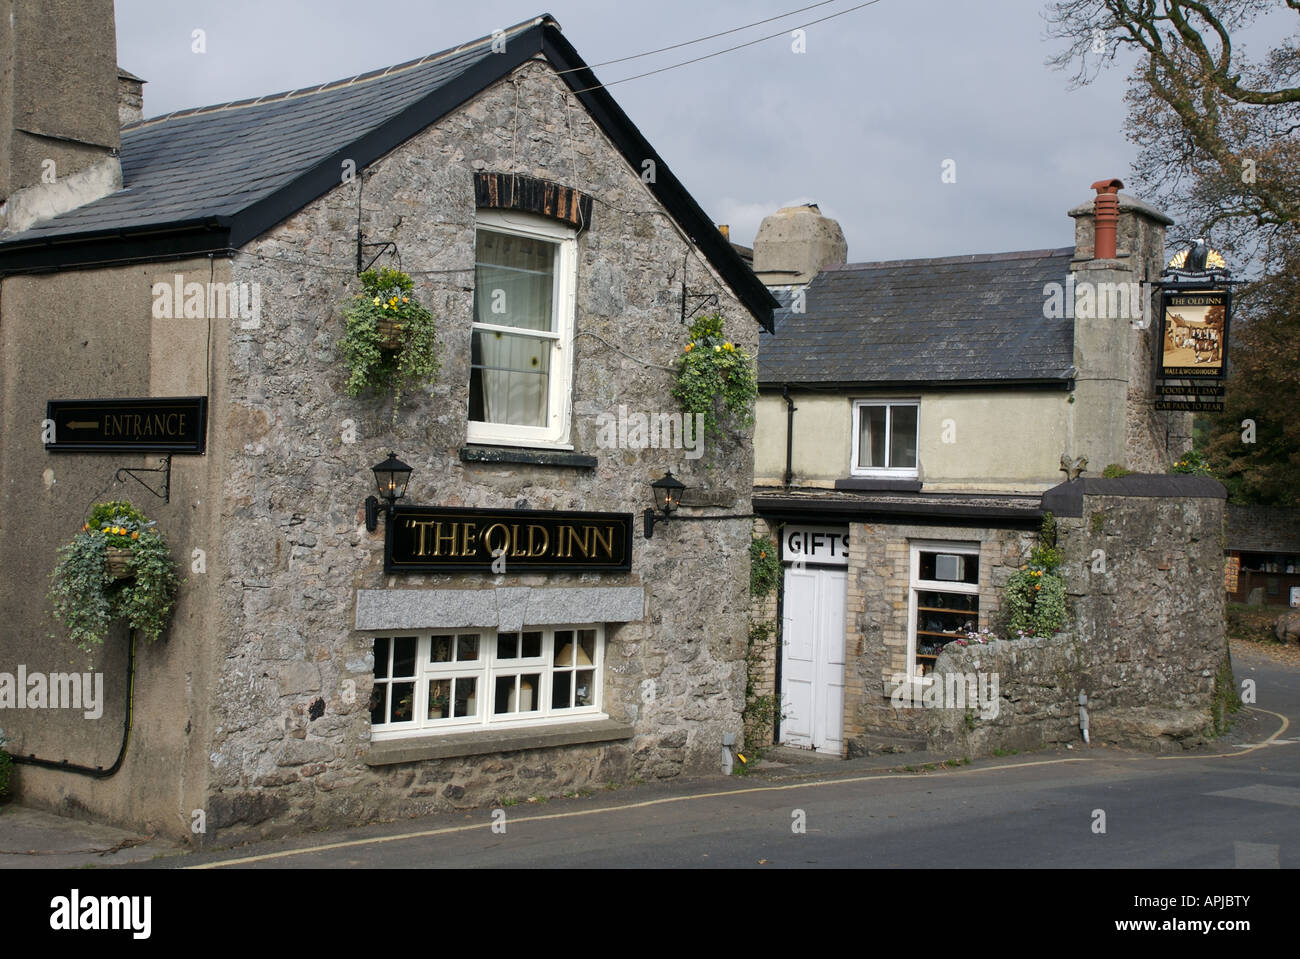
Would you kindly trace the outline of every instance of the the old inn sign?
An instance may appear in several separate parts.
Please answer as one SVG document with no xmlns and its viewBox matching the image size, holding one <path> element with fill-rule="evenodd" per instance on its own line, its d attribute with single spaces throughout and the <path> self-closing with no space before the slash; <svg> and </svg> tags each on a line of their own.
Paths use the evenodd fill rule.
<svg viewBox="0 0 1300 959">
<path fill-rule="evenodd" d="M 486 573 L 526 571 L 630 571 L 633 514 L 526 510 L 488 510 L 399 505 L 394 507 L 387 522 L 385 565 L 386 573 L 476 571 Z"/>
<path fill-rule="evenodd" d="M 45 447 L 50 452 L 162 452 L 202 454 L 205 450 L 207 397 L 196 397 L 75 400 L 48 400 L 44 429 Z"/>
</svg>

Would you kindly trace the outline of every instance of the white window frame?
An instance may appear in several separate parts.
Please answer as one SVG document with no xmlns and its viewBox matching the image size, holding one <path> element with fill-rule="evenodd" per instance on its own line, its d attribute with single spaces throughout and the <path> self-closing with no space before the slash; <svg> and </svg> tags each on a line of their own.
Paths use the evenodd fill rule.
<svg viewBox="0 0 1300 959">
<path fill-rule="evenodd" d="M 516 335 L 522 333 L 552 341 L 549 365 L 547 409 L 548 423 L 543 428 L 469 420 L 467 407 L 467 441 L 480 444 L 571 449 L 570 435 L 576 301 L 577 231 L 542 217 L 511 211 L 479 210 L 476 219 L 475 246 L 479 230 L 544 240 L 558 245 L 552 309 L 553 327 L 552 332 L 523 330 L 513 327 L 479 323 L 471 316 L 471 363 L 473 331 L 498 332 Z"/>
<path fill-rule="evenodd" d="M 920 398 L 877 398 L 854 400 L 852 408 L 851 437 L 852 444 L 850 470 L 852 476 L 872 478 L 915 478 L 919 475 L 920 441 Z M 892 407 L 910 406 L 916 408 L 917 434 L 916 438 L 917 458 L 916 465 L 911 467 L 859 467 L 860 424 L 861 410 L 866 407 L 886 407 L 886 422 L 885 453 L 887 458 L 891 455 L 893 423 Z"/>
<path fill-rule="evenodd" d="M 412 721 L 372 725 L 372 742 L 442 734 L 531 727 L 608 718 L 603 706 L 605 626 L 589 623 L 540 627 L 524 627 L 514 632 L 485 628 L 388 631 L 374 639 L 389 639 L 390 676 L 376 682 L 376 687 L 392 683 L 391 666 L 395 639 L 416 638 L 415 679 L 401 678 L 397 682 L 414 682 Z M 472 674 L 476 677 L 476 716 L 427 719 L 429 681 Z M 501 676 L 539 674 L 538 709 L 525 713 L 495 713 L 496 679 Z M 554 675 L 558 672 L 577 674 L 578 670 L 594 669 L 592 705 L 556 708 L 551 701 Z M 591 666 L 555 664 L 555 634 L 571 630 L 574 634 L 572 659 L 576 660 L 579 630 L 595 630 L 595 654 Z M 465 662 L 430 663 L 430 652 L 434 636 L 451 636 L 454 649 L 458 644 L 456 637 L 471 634 L 479 635 L 478 659 Z M 520 644 L 524 633 L 542 632 L 541 654 L 537 657 L 497 659 L 498 636 L 501 632 L 518 634 Z"/>
<path fill-rule="evenodd" d="M 930 685 L 933 681 L 931 677 L 918 675 L 916 659 L 917 643 L 918 595 L 920 591 L 933 591 L 974 595 L 979 599 L 982 585 L 978 576 L 981 544 L 976 541 L 951 542 L 947 541 L 913 540 L 909 542 L 910 551 L 908 600 L 908 619 L 906 660 L 908 681 L 921 685 Z M 977 582 L 973 584 L 934 580 L 921 580 L 920 575 L 920 556 L 921 552 L 942 552 L 974 557 L 977 567 Z M 980 628 L 984 610 L 976 614 L 976 629 Z"/>
</svg>

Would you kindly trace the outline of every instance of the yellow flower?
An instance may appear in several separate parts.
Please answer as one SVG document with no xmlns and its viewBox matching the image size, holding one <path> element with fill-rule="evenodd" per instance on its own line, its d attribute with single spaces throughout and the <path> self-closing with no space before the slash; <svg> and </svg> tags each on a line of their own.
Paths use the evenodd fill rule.
<svg viewBox="0 0 1300 959">
<path fill-rule="evenodd" d="M 720 352 L 721 348 L 720 346 L 715 345 L 715 352 Z"/>
<path fill-rule="evenodd" d="M 373 301 L 374 305 L 380 305 L 381 301 L 379 297 L 375 297 Z"/>
<path fill-rule="evenodd" d="M 723 348 L 728 351 L 734 351 L 734 345 L 730 342 L 725 342 Z"/>
</svg>

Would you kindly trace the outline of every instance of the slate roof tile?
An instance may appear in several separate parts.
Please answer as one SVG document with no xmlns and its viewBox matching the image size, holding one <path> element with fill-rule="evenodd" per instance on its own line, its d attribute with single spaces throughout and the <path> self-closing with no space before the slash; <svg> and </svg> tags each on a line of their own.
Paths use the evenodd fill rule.
<svg viewBox="0 0 1300 959">
<path fill-rule="evenodd" d="M 759 377 L 761 385 L 832 384 L 972 383 L 987 381 L 1066 381 L 1073 376 L 1073 319 L 1044 317 L 1044 285 L 1051 282 L 1064 284 L 1074 249 L 1061 249 L 840 265 L 822 271 L 805 287 L 805 312 L 792 312 L 792 290 L 774 291 L 782 307 L 774 313 L 775 333 L 760 336 Z"/>
</svg>

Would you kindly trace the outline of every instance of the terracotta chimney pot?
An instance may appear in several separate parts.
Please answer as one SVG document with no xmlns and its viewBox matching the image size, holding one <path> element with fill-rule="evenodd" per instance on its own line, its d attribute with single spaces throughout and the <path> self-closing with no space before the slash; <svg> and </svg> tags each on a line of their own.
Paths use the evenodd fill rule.
<svg viewBox="0 0 1300 959">
<path fill-rule="evenodd" d="M 1108 180 L 1099 180 L 1090 186 L 1098 193 L 1094 199 L 1095 221 L 1095 232 L 1094 259 L 1115 259 L 1117 250 L 1116 232 L 1119 212 L 1117 193 L 1124 186 L 1119 179 L 1112 178 Z"/>
</svg>

